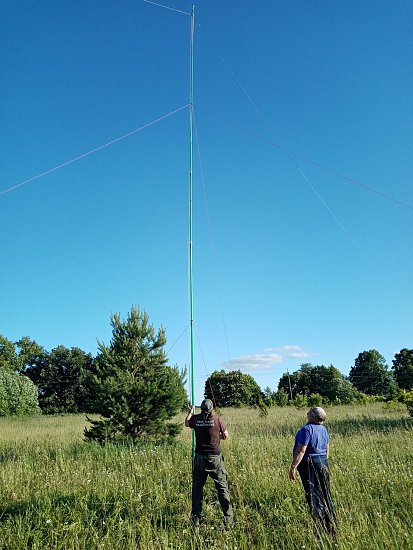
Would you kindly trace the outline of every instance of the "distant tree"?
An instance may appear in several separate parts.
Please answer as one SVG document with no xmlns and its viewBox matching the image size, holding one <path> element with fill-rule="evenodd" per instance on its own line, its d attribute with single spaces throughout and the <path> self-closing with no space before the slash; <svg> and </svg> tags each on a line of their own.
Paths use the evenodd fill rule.
<svg viewBox="0 0 413 550">
<path fill-rule="evenodd" d="M 258 405 L 263 399 L 263 394 L 259 386 L 255 380 L 251 375 L 244 374 L 240 371 L 233 371 L 227 372 L 222 370 L 220 371 L 214 371 L 208 379 L 205 384 L 204 396 L 212 400 L 217 407 L 237 407 L 251 405 Z"/>
<path fill-rule="evenodd" d="M 70 349 L 60 345 L 55 348 L 49 353 L 35 342 L 26 337 L 17 342 L 20 349 L 20 354 L 22 365 L 22 373 L 29 378 L 37 385 L 39 394 L 39 404 L 43 412 L 47 414 L 64 413 L 93 412 L 92 408 L 89 384 L 90 376 L 94 368 L 93 356 L 76 347 Z"/>
<path fill-rule="evenodd" d="M 385 359 L 377 350 L 373 349 L 368 351 L 364 351 L 359 354 L 355 361 L 355 365 L 351 369 L 349 375 L 349 379 L 354 386 L 360 391 L 368 395 L 381 395 L 390 397 L 397 393 L 397 388 L 392 375 L 388 370 Z"/>
<path fill-rule="evenodd" d="M 392 363 L 392 367 L 398 386 L 402 389 L 408 390 L 413 388 L 413 349 L 403 348 L 400 352 L 395 354 L 395 358 Z"/>
<path fill-rule="evenodd" d="M 282 407 L 287 405 L 289 401 L 289 399 L 288 394 L 283 390 L 281 389 L 276 392 L 273 393 L 273 397 L 274 403 L 277 406 Z"/>
<path fill-rule="evenodd" d="M 274 405 L 274 394 L 273 390 L 270 387 L 266 386 L 268 387 L 264 388 L 263 395 L 263 400 L 266 406 L 269 407 Z"/>
<path fill-rule="evenodd" d="M 18 354 L 15 347 L 14 343 L 6 338 L 0 334 L 0 367 L 8 370 L 12 372 L 18 371 L 20 367 L 20 363 Z"/>
<path fill-rule="evenodd" d="M 273 391 L 270 387 L 265 387 L 263 393 L 263 400 L 266 406 L 269 407 L 274 406 L 278 406 L 282 407 L 287 405 L 289 401 L 288 395 L 286 394 L 284 390 Z"/>
<path fill-rule="evenodd" d="M 314 394 L 310 394 L 307 399 L 308 405 L 311 407 L 321 407 L 324 401 L 323 397 L 318 393 Z"/>
<path fill-rule="evenodd" d="M 0 416 L 17 415 L 29 415 L 38 414 L 41 412 L 38 405 L 37 390 L 36 386 L 28 379 L 4 367 L 0 367 Z"/>
<path fill-rule="evenodd" d="M 413 389 L 408 391 L 404 390 L 403 389 L 400 393 L 399 400 L 406 405 L 409 415 L 413 417 Z"/>
<path fill-rule="evenodd" d="M 21 363 L 15 344 L 0 334 L 0 416 L 13 415 L 25 415 L 38 414 L 40 410 L 38 405 L 37 390 L 36 386 L 29 380 L 19 374 Z"/>
<path fill-rule="evenodd" d="M 297 394 L 294 399 L 293 402 L 294 406 L 298 409 L 305 408 L 308 406 L 308 401 L 307 396 L 306 396 L 302 394 Z"/>
<path fill-rule="evenodd" d="M 103 417 L 98 420 L 90 420 L 92 427 L 85 430 L 85 439 L 103 442 L 121 437 L 137 438 L 153 436 L 157 438 L 178 435 L 183 423 L 171 423 L 170 419 L 179 411 L 187 400 L 184 384 L 184 373 L 180 373 L 177 367 L 167 366 L 167 358 L 163 348 L 167 342 L 163 327 L 156 332 L 146 313 L 133 306 L 125 321 L 121 320 L 120 315 L 116 314 L 111 316 L 112 338 L 108 346 L 98 341 L 99 353 L 96 360 L 96 372 L 93 376 L 94 409 Z"/>
<path fill-rule="evenodd" d="M 345 403 L 349 403 L 356 399 L 358 392 L 339 370 L 332 365 L 328 367 L 321 365 L 313 365 L 306 363 L 301 365 L 300 369 L 291 374 L 285 373 L 281 378 L 278 385 L 279 390 L 283 390 L 290 397 L 290 385 L 294 400 L 298 394 L 308 398 L 312 395 L 319 395 L 324 400 L 331 403 L 336 402 Z"/>
<path fill-rule="evenodd" d="M 36 360 L 46 354 L 47 354 L 46 350 L 40 345 L 38 343 L 27 336 L 23 336 L 20 340 L 14 343 L 18 350 L 18 354 L 20 366 L 20 369 L 23 370 L 28 366 L 36 362 Z"/>
</svg>

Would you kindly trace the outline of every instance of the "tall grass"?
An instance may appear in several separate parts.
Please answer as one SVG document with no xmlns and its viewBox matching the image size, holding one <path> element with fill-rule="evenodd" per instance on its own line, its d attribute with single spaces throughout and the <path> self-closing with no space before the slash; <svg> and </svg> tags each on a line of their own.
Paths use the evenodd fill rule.
<svg viewBox="0 0 413 550">
<path fill-rule="evenodd" d="M 287 480 L 294 434 L 305 421 L 305 412 L 289 408 L 273 409 L 263 419 L 256 410 L 221 410 L 229 428 L 231 438 L 222 444 L 236 517 L 236 525 L 227 532 L 223 529 L 220 510 L 213 485 L 209 480 L 205 489 L 206 524 L 193 531 L 189 523 L 191 482 L 191 446 L 190 431 L 186 429 L 174 444 L 141 444 L 133 446 L 101 446 L 83 442 L 82 434 L 87 422 L 83 416 L 40 417 L 23 420 L 0 419 L 0 548 L 9 549 L 186 549 L 208 548 L 235 550 L 312 548 L 375 549 L 413 549 L 413 472 L 412 443 L 413 421 L 404 411 L 385 410 L 382 404 L 377 403 L 366 406 L 335 407 L 328 410 L 328 426 L 332 440 L 331 466 L 333 498 L 337 509 L 340 533 L 336 542 L 316 532 L 305 506 L 302 488 L 299 482 L 292 484 Z"/>
</svg>

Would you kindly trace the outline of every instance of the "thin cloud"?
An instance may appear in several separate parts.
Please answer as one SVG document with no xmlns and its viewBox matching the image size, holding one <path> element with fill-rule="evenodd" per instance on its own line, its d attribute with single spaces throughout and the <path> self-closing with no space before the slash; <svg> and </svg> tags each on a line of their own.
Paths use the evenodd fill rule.
<svg viewBox="0 0 413 550">
<path fill-rule="evenodd" d="M 235 370 L 253 371 L 262 370 L 268 370 L 274 365 L 282 363 L 286 359 L 297 359 L 308 358 L 314 356 L 314 353 L 303 351 L 301 347 L 297 345 L 286 345 L 267 348 L 262 352 L 240 356 L 222 364 L 220 368 Z"/>
<path fill-rule="evenodd" d="M 264 352 L 272 353 L 273 352 L 295 351 L 298 351 L 302 349 L 300 346 L 296 345 L 286 345 L 282 346 L 270 348 L 265 349 Z"/>
<path fill-rule="evenodd" d="M 307 358 L 312 357 L 316 355 L 315 353 L 307 352 L 296 352 L 285 355 L 288 358 L 294 358 L 292 359 L 299 358 Z"/>
<path fill-rule="evenodd" d="M 259 354 L 254 354 L 242 356 L 232 359 L 230 363 L 228 362 L 224 363 L 223 367 L 226 368 L 249 370 L 268 369 L 274 364 L 281 363 L 284 359 L 283 355 L 275 354 L 261 354 L 257 353 Z"/>
</svg>

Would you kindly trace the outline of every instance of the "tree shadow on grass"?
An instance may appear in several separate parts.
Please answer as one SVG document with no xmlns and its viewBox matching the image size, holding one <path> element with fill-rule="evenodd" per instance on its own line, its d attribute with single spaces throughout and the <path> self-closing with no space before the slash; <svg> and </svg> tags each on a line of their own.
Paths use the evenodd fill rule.
<svg viewBox="0 0 413 550">
<path fill-rule="evenodd" d="M 40 499 L 32 499 L 24 502 L 17 502 L 14 504 L 7 506 L 0 507 L 0 520 L 4 521 L 10 518 L 16 517 L 33 516 L 43 514 L 47 507 L 41 503 L 44 502 Z M 61 508 L 64 508 L 65 511 L 72 510 L 75 503 L 75 495 L 66 495 L 64 496 L 57 496 L 52 499 L 52 505 L 54 510 Z"/>
<path fill-rule="evenodd" d="M 152 526 L 158 529 L 162 529 L 167 530 L 171 529 L 176 530 L 178 526 L 182 526 L 183 520 L 183 516 L 182 509 L 172 503 L 169 503 L 164 506 L 160 507 L 158 506 L 154 511 L 152 515 L 151 522 Z"/>
<path fill-rule="evenodd" d="M 0 507 L 0 520 L 5 520 L 15 517 L 28 517 L 26 518 L 46 517 L 48 511 L 51 515 L 66 517 L 70 519 L 75 515 L 80 513 L 86 517 L 94 523 L 102 524 L 102 522 L 115 514 L 125 521 L 129 517 L 137 516 L 130 502 L 124 499 L 119 499 L 118 495 L 106 495 L 104 499 L 95 495 L 90 495 L 84 498 L 72 494 L 70 495 L 61 495 L 55 496 L 46 502 L 41 499 L 32 499 L 25 502 L 20 502 L 7 506 Z"/>
<path fill-rule="evenodd" d="M 385 434 L 397 431 L 405 430 L 409 431 L 413 431 L 413 418 L 393 418 L 389 417 L 381 418 L 377 418 L 367 415 L 363 415 L 363 417 L 347 418 L 340 420 L 335 420 L 333 419 L 328 421 L 328 429 L 333 434 L 344 435 L 344 436 L 368 433 L 378 433 Z"/>
</svg>

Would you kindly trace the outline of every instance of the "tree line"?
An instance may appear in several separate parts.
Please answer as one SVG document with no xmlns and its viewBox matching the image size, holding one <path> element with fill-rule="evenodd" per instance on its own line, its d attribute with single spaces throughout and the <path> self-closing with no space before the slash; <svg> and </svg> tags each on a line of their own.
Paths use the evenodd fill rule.
<svg viewBox="0 0 413 550">
<path fill-rule="evenodd" d="M 302 364 L 299 369 L 291 373 L 286 372 L 280 378 L 277 391 L 272 391 L 268 386 L 263 392 L 252 376 L 237 371 L 227 372 L 223 370 L 214 372 L 207 380 L 205 386 L 205 396 L 213 400 L 220 407 L 253 405 L 262 407 L 275 405 L 280 406 L 291 404 L 298 406 L 318 406 L 322 404 L 348 404 L 373 400 L 392 400 L 397 399 L 413 389 L 413 350 L 405 348 L 395 355 L 391 369 L 386 364 L 385 358 L 376 350 L 363 351 L 359 354 L 350 370 L 348 377 L 344 375 L 334 366 L 314 365 L 307 363 Z"/>
<path fill-rule="evenodd" d="M 133 306 L 126 319 L 122 320 L 118 314 L 111 315 L 112 338 L 108 346 L 98 340 L 98 353 L 95 357 L 77 347 L 68 348 L 60 345 L 50 351 L 26 336 L 14 343 L 0 335 L 0 416 L 11 415 L 71 413 L 99 413 L 100 420 L 90 420 L 91 428 L 85 432 L 86 438 L 103 441 L 125 435 L 133 439 L 150 434 L 174 436 L 180 428 L 169 420 L 189 401 L 185 389 L 185 373 L 176 366 L 169 366 L 165 352 L 166 334 L 162 327 L 157 332 L 149 322 L 147 313 Z M 299 406 L 364 402 L 370 399 L 390 400 L 410 395 L 413 403 L 413 350 L 405 348 L 395 355 L 390 370 L 384 358 L 377 350 L 362 351 L 356 359 L 347 378 L 336 367 L 305 363 L 295 372 L 282 374 L 277 391 L 265 388 L 263 392 L 253 377 L 238 371 L 214 371 L 206 381 L 204 396 L 212 400 L 217 407 L 258 406 L 263 412 L 268 406 L 293 404 Z"/>
<path fill-rule="evenodd" d="M 108 345 L 98 341 L 98 352 L 96 358 L 77 347 L 69 348 L 61 345 L 49 351 L 27 336 L 14 343 L 0 335 L 0 416 L 16 414 L 96 413 L 100 415 L 99 419 L 88 419 L 91 426 L 85 430 L 85 439 L 103 442 L 125 436 L 134 439 L 144 436 L 172 437 L 179 432 L 181 425 L 170 420 L 182 409 L 186 408 L 188 400 L 185 388 L 185 371 L 180 371 L 177 366 L 168 366 L 165 352 L 166 336 L 163 327 L 156 331 L 149 321 L 147 313 L 133 306 L 126 319 L 122 320 L 118 314 L 111 315 L 112 337 Z"/>
</svg>

